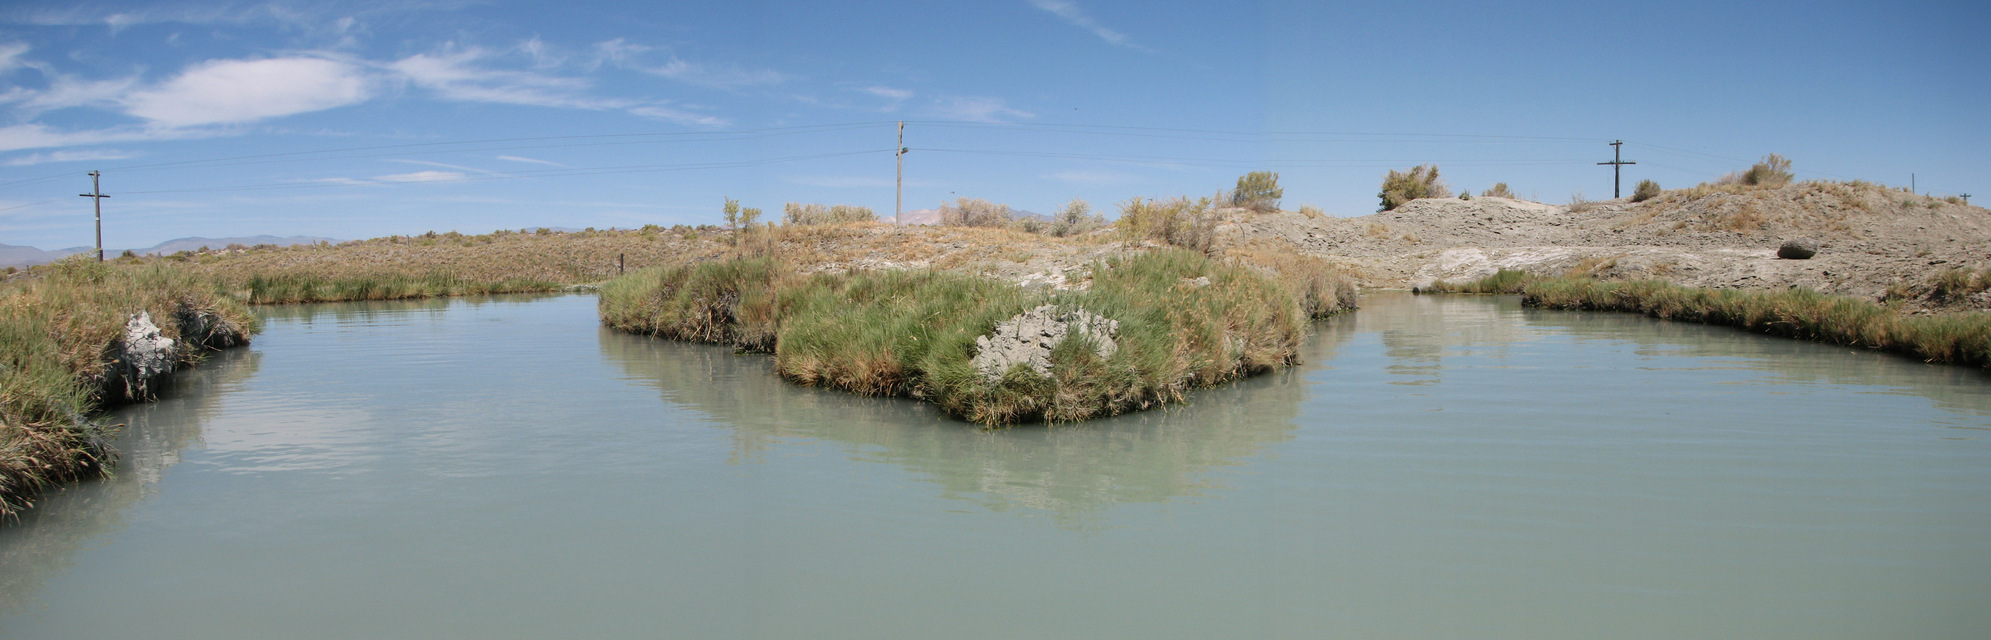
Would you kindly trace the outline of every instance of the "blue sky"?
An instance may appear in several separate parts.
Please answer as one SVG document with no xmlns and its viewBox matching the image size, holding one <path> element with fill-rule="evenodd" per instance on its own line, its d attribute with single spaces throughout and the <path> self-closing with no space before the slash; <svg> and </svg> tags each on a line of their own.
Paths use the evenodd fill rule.
<svg viewBox="0 0 1991 640">
<path fill-rule="evenodd" d="M 147 246 L 173 237 L 268 234 L 357 238 L 427 231 L 713 223 L 726 196 L 777 215 L 784 201 L 861 204 L 891 214 L 894 121 L 907 120 L 906 210 L 929 208 L 955 196 L 981 197 L 1044 213 L 1077 196 L 1108 213 L 1131 196 L 1210 195 L 1252 169 L 1280 171 L 1288 208 L 1311 203 L 1339 216 L 1371 213 L 1384 171 L 1435 162 L 1453 187 L 1480 190 L 1498 181 L 1544 202 L 1610 197 L 1609 140 L 1625 139 L 1626 187 L 1647 177 L 1673 188 L 1712 179 L 1775 151 L 1791 158 L 1801 178 L 1866 179 L 1942 195 L 1991 191 L 1990 5 L 1983 3 L 1338 3 L 1308 2 L 1212 3 L 995 0 L 980 2 L 728 2 L 484 2 L 14 3 L 0 10 L 0 243 L 51 248 L 91 244 L 87 171 L 104 171 L 107 247 Z"/>
</svg>

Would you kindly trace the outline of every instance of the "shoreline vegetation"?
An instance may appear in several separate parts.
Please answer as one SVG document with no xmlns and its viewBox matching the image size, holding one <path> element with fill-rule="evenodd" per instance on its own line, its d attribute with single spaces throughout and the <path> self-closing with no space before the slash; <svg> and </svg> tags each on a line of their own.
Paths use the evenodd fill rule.
<svg viewBox="0 0 1991 640">
<path fill-rule="evenodd" d="M 104 475 L 116 455 L 106 444 L 116 428 L 91 417 L 105 406 L 150 399 L 149 376 L 199 362 L 208 351 L 245 344 L 260 324 L 241 302 L 217 290 L 212 281 L 165 265 L 115 265 L 73 258 L 37 270 L 40 276 L 9 283 L 0 292 L 0 518 L 11 518 L 32 504 L 37 494 L 55 484 Z M 141 314 L 159 334 L 150 344 L 158 350 L 140 355 L 124 346 Z"/>
<path fill-rule="evenodd" d="M 1633 312 L 1661 319 L 1733 327 L 1746 331 L 1845 346 L 1856 346 L 1908 355 L 1928 362 L 1991 367 L 1991 313 L 1957 312 L 1928 315 L 1906 315 L 1889 306 L 1854 297 L 1826 295 L 1803 287 L 1777 290 L 1712 289 L 1680 286 L 1660 280 L 1607 281 L 1581 276 L 1546 277 L 1515 270 L 1502 270 L 1483 279 L 1461 283 L 1438 282 L 1413 291 L 1422 294 L 1521 294 L 1524 305 L 1546 309 Z"/>
<path fill-rule="evenodd" d="M 928 401 L 965 420 L 993 427 L 1029 421 L 1070 422 L 1180 402 L 1189 389 L 1212 386 L 1295 363 L 1309 321 L 1353 308 L 1353 289 L 1322 261 L 1258 264 L 1242 259 L 1223 261 L 1179 248 L 1159 248 L 1103 260 L 1089 268 L 1089 287 L 1058 291 L 1030 290 L 1002 280 L 934 270 L 851 271 L 803 275 L 774 257 L 746 257 L 646 270 L 611 281 L 601 288 L 599 307 L 603 323 L 617 330 L 671 339 L 731 345 L 745 352 L 773 354 L 776 373 L 791 382 L 873 396 L 899 396 Z M 1105 317 L 1118 328 L 1110 338 L 1072 331 L 1051 345 L 1042 371 L 1020 361 L 1000 370 L 977 368 L 978 341 L 1027 312 L 1047 306 L 1061 313 Z"/>
</svg>

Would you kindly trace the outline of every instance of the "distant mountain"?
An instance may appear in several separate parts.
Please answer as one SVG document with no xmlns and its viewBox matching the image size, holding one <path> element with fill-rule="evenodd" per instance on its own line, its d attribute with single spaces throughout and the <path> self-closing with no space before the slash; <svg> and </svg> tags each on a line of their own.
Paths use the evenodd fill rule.
<svg viewBox="0 0 1991 640">
<path fill-rule="evenodd" d="M 341 241 L 333 238 L 306 236 L 281 237 L 266 235 L 247 237 L 210 238 L 200 237 L 189 237 L 165 241 L 153 247 L 144 249 L 133 249 L 132 252 L 142 255 L 163 255 L 186 251 L 195 251 L 204 246 L 213 249 L 221 249 L 232 244 L 251 246 L 266 244 L 281 246 L 316 243 L 322 241 L 336 244 Z M 116 255 L 108 250 L 107 254 Z"/>
<path fill-rule="evenodd" d="M 265 235 L 260 236 L 216 238 L 192 237 L 170 240 L 146 249 L 132 249 L 133 253 L 144 255 L 164 255 L 184 251 L 194 251 L 204 246 L 214 249 L 220 249 L 232 244 L 251 246 L 262 244 L 284 246 L 315 243 L 321 241 L 336 243 L 341 241 L 331 238 L 304 236 L 281 237 Z M 0 244 L 0 267 L 23 267 L 48 263 L 74 254 L 95 252 L 94 247 L 74 247 L 50 251 L 27 246 L 16 246 Z M 116 257 L 122 253 L 123 249 L 105 249 L 105 257 Z"/>
</svg>

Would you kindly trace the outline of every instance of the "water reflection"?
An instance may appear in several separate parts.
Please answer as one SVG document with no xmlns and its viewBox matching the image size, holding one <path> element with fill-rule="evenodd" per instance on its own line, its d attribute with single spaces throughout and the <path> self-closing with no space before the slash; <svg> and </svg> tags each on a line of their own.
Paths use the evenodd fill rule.
<svg viewBox="0 0 1991 640">
<path fill-rule="evenodd" d="M 263 354 L 246 348 L 216 353 L 199 366 L 169 375 L 156 402 L 122 407 L 101 419 L 126 425 L 114 444 L 120 455 L 112 477 L 73 485 L 46 494 L 15 523 L 0 528 L 0 594 L 31 594 L 45 577 L 65 571 L 74 552 L 100 535 L 121 528 L 127 512 L 154 493 L 168 470 L 180 462 L 182 450 L 202 445 L 202 425 L 219 411 L 225 391 L 256 375 Z M 20 603 L 0 600 L 0 608 Z"/>
<path fill-rule="evenodd" d="M 629 377 L 655 387 L 665 400 L 700 411 L 731 432 L 733 462 L 759 462 L 782 441 L 805 440 L 841 444 L 853 459 L 897 464 L 936 484 L 945 497 L 978 503 L 989 510 L 1049 514 L 1064 525 L 1085 528 L 1095 521 L 1092 515 L 1115 504 L 1202 495 L 1222 485 L 1212 469 L 1246 462 L 1273 444 L 1291 439 L 1301 402 L 1306 398 L 1305 373 L 1332 359 L 1334 347 L 1354 334 L 1349 321 L 1323 321 L 1303 354 L 1307 364 L 1191 395 L 1192 404 L 1075 424 L 988 430 L 948 417 L 930 405 L 902 399 L 879 399 L 795 386 L 773 375 L 771 357 L 733 354 L 729 349 L 632 336 L 603 329 L 600 335 L 601 354 L 620 365 Z"/>
</svg>

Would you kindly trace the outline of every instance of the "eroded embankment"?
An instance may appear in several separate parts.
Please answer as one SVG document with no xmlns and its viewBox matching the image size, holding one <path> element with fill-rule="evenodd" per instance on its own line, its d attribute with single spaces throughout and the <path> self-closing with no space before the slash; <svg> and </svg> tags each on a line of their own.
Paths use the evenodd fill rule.
<svg viewBox="0 0 1991 640">
<path fill-rule="evenodd" d="M 1465 284 L 1435 283 L 1422 293 L 1489 293 L 1522 294 L 1526 305 L 1544 308 L 1642 313 L 1656 318 L 1734 327 L 1753 332 L 1901 353 L 1929 362 L 1991 366 L 1991 315 L 1979 311 L 1909 316 L 1894 308 L 1855 297 L 1829 295 L 1803 288 L 1767 290 L 1714 289 L 1682 286 L 1658 280 L 1611 281 L 1582 277 L 1540 277 L 1517 271 L 1502 271 L 1483 279 Z"/>
<path fill-rule="evenodd" d="M 1003 280 L 932 270 L 853 271 L 802 275 L 773 258 L 742 258 L 647 270 L 612 281 L 601 289 L 600 311 L 604 324 L 620 330 L 675 339 L 726 344 L 775 355 L 777 374 L 793 382 L 869 395 L 900 395 L 929 401 L 964 419 L 992 426 L 1033 420 L 1074 421 L 1178 402 L 1186 392 L 1294 363 L 1309 320 L 1354 308 L 1354 289 L 1323 261 L 1288 256 L 1260 263 L 1214 260 L 1192 251 L 1161 249 L 1112 258 L 1093 265 L 1084 287 L 1061 291 L 1031 290 Z"/>
<path fill-rule="evenodd" d="M 206 351 L 246 344 L 259 325 L 240 303 L 215 291 L 212 281 L 160 265 L 124 267 L 73 259 L 38 270 L 39 277 L 12 283 L 0 292 L 0 517 L 11 517 L 52 484 L 102 475 L 114 454 L 107 445 L 112 429 L 90 416 L 111 404 L 150 399 L 154 380 L 176 368 L 198 362 Z"/>
</svg>

